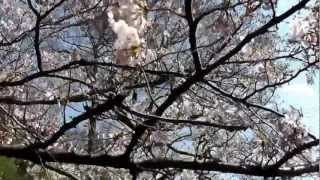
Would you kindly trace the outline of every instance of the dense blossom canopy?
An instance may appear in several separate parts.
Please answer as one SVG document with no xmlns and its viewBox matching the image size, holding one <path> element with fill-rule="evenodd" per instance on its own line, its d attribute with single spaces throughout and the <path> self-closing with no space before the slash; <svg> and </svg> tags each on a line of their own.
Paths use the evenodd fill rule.
<svg viewBox="0 0 320 180">
<path fill-rule="evenodd" d="M 312 83 L 313 75 L 319 68 L 319 9 L 318 2 L 313 0 L 288 1 L 288 9 L 280 14 L 277 10 L 278 0 L 89 0 L 0 0 L 0 155 L 25 160 L 28 173 L 35 176 L 46 168 L 53 178 L 88 179 L 228 179 L 234 176 L 239 178 L 254 177 L 277 177 L 316 176 L 319 170 L 318 137 L 307 131 L 302 122 L 303 115 L 296 107 L 281 108 L 275 91 L 305 73 L 308 83 Z M 289 23 L 288 33 L 284 36 L 279 34 L 280 23 Z M 297 16 L 300 11 L 307 15 L 302 18 Z"/>
</svg>

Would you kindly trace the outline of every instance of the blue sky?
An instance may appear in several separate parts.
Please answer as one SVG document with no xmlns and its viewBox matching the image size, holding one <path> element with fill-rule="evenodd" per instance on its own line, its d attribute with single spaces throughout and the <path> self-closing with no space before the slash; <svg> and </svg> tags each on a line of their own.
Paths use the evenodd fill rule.
<svg viewBox="0 0 320 180">
<path fill-rule="evenodd" d="M 319 136 L 319 105 L 319 99 L 320 101 L 319 92 L 319 85 L 320 79 L 319 75 L 319 71 L 315 77 L 314 85 L 308 85 L 306 82 L 305 74 L 302 74 L 294 80 L 289 84 L 284 86 L 278 90 L 278 94 L 280 97 L 280 102 L 282 102 L 283 107 L 287 107 L 290 105 L 294 106 L 294 107 L 302 110 L 303 114 L 303 122 L 308 130 L 315 135 Z M 298 0 L 279 0 L 278 2 L 277 13 L 281 13 L 285 11 L 298 2 Z M 279 35 L 284 36 L 290 31 L 288 23 L 281 23 L 279 26 Z M 302 17 L 305 13 L 303 11 L 298 15 Z M 290 17 L 289 21 L 292 20 L 293 17 Z"/>
<path fill-rule="evenodd" d="M 294 107 L 302 110 L 303 114 L 303 122 L 308 130 L 314 135 L 319 136 L 319 75 L 315 78 L 316 80 L 314 85 L 309 85 L 305 82 L 305 78 L 304 74 L 303 74 L 289 84 L 284 86 L 277 91 L 280 97 L 280 101 L 282 102 L 283 107 L 287 107 L 290 105 L 294 106 Z"/>
</svg>

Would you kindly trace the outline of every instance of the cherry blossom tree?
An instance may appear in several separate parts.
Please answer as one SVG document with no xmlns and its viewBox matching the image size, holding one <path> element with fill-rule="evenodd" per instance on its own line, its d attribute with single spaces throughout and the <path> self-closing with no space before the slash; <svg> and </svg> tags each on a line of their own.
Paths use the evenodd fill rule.
<svg viewBox="0 0 320 180">
<path fill-rule="evenodd" d="M 302 122 L 303 114 L 294 107 L 287 109 L 281 108 L 275 92 L 302 74 L 318 71 L 319 64 L 319 7 L 316 1 L 304 0 L 291 4 L 283 14 L 277 13 L 277 0 L 104 0 L 2 0 L 0 8 L 0 120 L 0 155 L 25 161 L 28 165 L 27 171 L 35 176 L 45 168 L 50 176 L 61 179 L 228 179 L 234 176 L 241 178 L 289 178 L 299 176 L 317 176 L 319 169 L 319 138 L 307 131 Z M 280 24 L 302 10 L 312 14 L 290 26 L 288 37 L 281 37 L 278 32 Z"/>
</svg>

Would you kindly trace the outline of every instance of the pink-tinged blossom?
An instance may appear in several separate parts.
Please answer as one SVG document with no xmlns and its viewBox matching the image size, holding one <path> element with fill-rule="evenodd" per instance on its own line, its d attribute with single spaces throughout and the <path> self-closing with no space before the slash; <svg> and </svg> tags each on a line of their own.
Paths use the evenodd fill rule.
<svg viewBox="0 0 320 180">
<path fill-rule="evenodd" d="M 290 27 L 288 37 L 289 35 L 289 41 L 291 42 L 295 42 L 302 41 L 308 29 L 308 25 L 307 22 L 298 21 L 294 21 L 296 22 Z"/>
<path fill-rule="evenodd" d="M 137 58 L 140 52 L 140 49 L 144 40 L 140 35 L 143 34 L 144 30 L 147 25 L 147 23 L 143 15 L 143 11 L 142 7 L 141 7 L 131 0 L 129 1 L 125 1 L 119 0 L 118 3 L 119 7 L 117 11 L 117 17 L 114 17 L 114 13 L 110 10 L 108 13 L 108 20 L 111 27 L 113 31 L 117 36 L 116 40 L 114 44 L 114 48 L 116 51 L 116 63 L 118 64 L 125 65 L 137 62 L 130 61 L 133 57 Z M 114 19 L 118 19 L 117 21 Z"/>
<path fill-rule="evenodd" d="M 220 15 L 214 24 L 213 29 L 214 31 L 219 32 L 224 34 L 228 34 L 232 29 L 232 25 L 226 17 L 223 16 L 225 15 Z"/>
<path fill-rule="evenodd" d="M 129 64 L 129 58 L 130 58 L 126 52 L 126 51 L 122 49 L 118 49 L 117 51 L 116 49 L 116 64 L 123 65 L 125 65 Z"/>
<path fill-rule="evenodd" d="M 133 47 L 136 47 L 140 45 L 140 39 L 138 35 L 137 29 L 134 28 L 128 25 L 125 21 L 121 20 L 119 20 L 119 21 L 111 23 L 112 29 L 116 34 L 117 36 L 117 38 L 114 45 L 116 49 L 129 49 Z"/>
</svg>

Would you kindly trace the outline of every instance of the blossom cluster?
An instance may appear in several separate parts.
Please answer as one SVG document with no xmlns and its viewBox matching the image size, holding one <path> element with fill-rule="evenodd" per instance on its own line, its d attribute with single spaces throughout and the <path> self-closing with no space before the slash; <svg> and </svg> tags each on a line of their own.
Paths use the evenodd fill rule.
<svg viewBox="0 0 320 180">
<path fill-rule="evenodd" d="M 142 37 L 146 27 L 147 22 L 145 18 L 145 10 L 146 6 L 140 1 L 129 0 L 127 1 L 121 0 L 117 0 L 116 3 L 118 7 L 110 9 L 108 13 L 108 21 L 113 31 L 117 37 L 114 45 L 116 57 L 116 63 L 122 65 L 133 65 L 139 63 L 139 61 L 134 61 L 139 55 L 142 45 L 144 41 Z"/>
<path fill-rule="evenodd" d="M 319 43 L 319 37 L 317 33 L 317 27 L 319 27 L 319 23 L 317 19 L 318 19 L 319 16 L 316 11 L 315 11 L 310 14 L 304 17 L 298 17 L 294 19 L 292 24 L 291 25 L 289 36 L 289 42 L 293 43 L 294 42 L 301 42 L 305 45 L 310 46 L 317 46 Z"/>
</svg>

